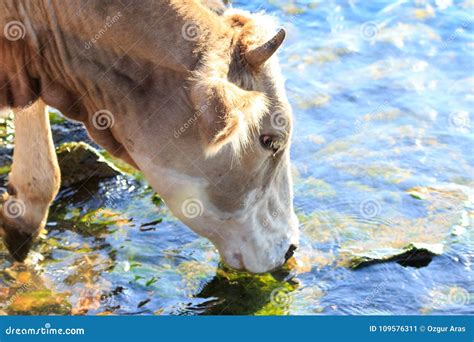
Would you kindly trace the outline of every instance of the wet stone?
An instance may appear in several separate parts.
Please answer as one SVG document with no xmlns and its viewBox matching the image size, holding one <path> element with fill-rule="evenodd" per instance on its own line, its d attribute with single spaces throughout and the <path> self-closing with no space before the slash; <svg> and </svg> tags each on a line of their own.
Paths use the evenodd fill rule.
<svg viewBox="0 0 474 342">
<path fill-rule="evenodd" d="M 109 162 L 93 147 L 85 143 L 81 142 L 77 143 L 73 142 L 63 144 L 57 148 L 57 152 L 58 160 L 61 171 L 61 185 L 65 187 L 80 183 L 84 183 L 91 179 L 98 179 L 114 177 L 121 174 L 121 173 L 113 164 Z"/>
<path fill-rule="evenodd" d="M 419 268 L 428 266 L 434 257 L 443 253 L 443 244 L 434 244 L 414 243 L 402 248 L 384 248 L 384 249 L 368 251 L 363 253 L 353 253 L 351 258 L 349 261 L 347 266 L 353 269 L 359 269 L 374 264 L 386 262 L 396 262 L 402 266 Z"/>
</svg>

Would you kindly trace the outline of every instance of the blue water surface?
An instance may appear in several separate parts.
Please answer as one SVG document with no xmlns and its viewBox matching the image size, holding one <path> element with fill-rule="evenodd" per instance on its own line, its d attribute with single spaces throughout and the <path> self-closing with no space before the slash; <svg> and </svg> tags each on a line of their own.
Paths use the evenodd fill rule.
<svg viewBox="0 0 474 342">
<path fill-rule="evenodd" d="M 48 313 L 111 314 L 289 314 L 293 315 L 426 314 L 468 314 L 473 312 L 473 170 L 474 166 L 472 116 L 474 100 L 473 49 L 474 2 L 470 0 L 404 1 L 282 1 L 233 1 L 233 7 L 265 12 L 274 16 L 288 32 L 287 39 L 279 54 L 289 99 L 293 107 L 295 126 L 291 153 L 295 183 L 295 206 L 301 222 L 302 244 L 288 270 L 260 276 L 252 276 L 231 271 L 219 264 L 218 254 L 207 240 L 196 235 L 173 217 L 162 203 L 153 202 L 153 193 L 143 180 L 125 176 L 63 192 L 52 208 L 48 238 L 35 248 L 45 256 L 39 263 L 38 275 L 41 289 L 64 295 L 67 308 L 50 305 Z M 423 243 L 429 249 L 441 248 L 441 252 L 422 267 L 393 261 L 352 268 L 357 257 L 395 255 L 412 243 Z M 4 277 L 5 286 L 14 286 L 11 280 Z"/>
</svg>

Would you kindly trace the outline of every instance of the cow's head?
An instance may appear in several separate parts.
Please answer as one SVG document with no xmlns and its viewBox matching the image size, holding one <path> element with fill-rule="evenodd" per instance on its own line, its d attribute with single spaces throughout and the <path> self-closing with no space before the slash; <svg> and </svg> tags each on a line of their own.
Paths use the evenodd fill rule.
<svg viewBox="0 0 474 342">
<path fill-rule="evenodd" d="M 285 38 L 285 30 L 273 31 L 271 35 L 245 16 L 233 14 L 227 17 L 233 28 L 232 44 L 223 50 L 211 51 L 204 57 L 204 61 L 195 74 L 190 89 L 196 120 L 195 128 L 199 133 L 200 146 L 204 157 L 194 162 L 194 166 L 203 171 L 199 185 L 182 185 L 186 191 L 177 191 L 166 201 L 175 214 L 196 232 L 209 238 L 217 247 L 224 261 L 234 268 L 257 273 L 265 272 L 281 266 L 292 254 L 298 242 L 298 222 L 293 207 L 292 181 L 290 171 L 289 149 L 292 126 L 292 113 L 286 96 L 277 61 L 274 54 Z"/>
<path fill-rule="evenodd" d="M 68 11 L 51 15 L 59 18 L 62 14 L 60 33 L 55 34 L 55 39 L 40 39 L 34 34 L 27 34 L 25 41 L 33 37 L 31 44 L 7 43 L 19 49 L 18 58 L 11 58 L 12 74 L 18 74 L 18 89 L 30 89 L 37 84 L 33 101 L 40 95 L 44 102 L 59 109 L 70 118 L 84 122 L 92 138 L 111 153 L 138 167 L 153 187 L 163 198 L 172 212 L 199 234 L 209 238 L 217 247 L 224 261 L 232 267 L 258 273 L 268 271 L 280 266 L 291 256 L 298 241 L 298 222 L 293 209 L 289 154 L 291 128 L 291 109 L 287 100 L 277 61 L 274 54 L 284 40 L 285 32 L 271 28 L 264 16 L 227 11 L 221 17 L 207 10 L 195 1 L 155 1 L 130 5 L 130 15 L 120 16 L 113 28 L 84 48 L 84 43 L 103 26 L 104 11 L 112 11 L 117 5 L 96 1 L 87 6 L 80 6 L 72 2 Z M 31 15 L 32 23 L 38 35 L 59 29 L 48 27 L 50 20 Z M 195 22 L 201 26 L 201 40 L 186 36 L 186 28 L 195 26 Z M 88 21 L 66 21 L 67 13 L 75 13 L 75 7 Z M 45 40 L 41 55 L 34 50 L 23 54 L 23 49 L 34 47 Z M 19 71 L 19 61 L 25 56 L 37 56 Z M 69 51 L 61 56 L 61 63 L 55 63 L 57 51 Z M 31 84 L 23 82 L 31 78 Z M 154 21 L 159 17 L 159 25 Z"/>
</svg>

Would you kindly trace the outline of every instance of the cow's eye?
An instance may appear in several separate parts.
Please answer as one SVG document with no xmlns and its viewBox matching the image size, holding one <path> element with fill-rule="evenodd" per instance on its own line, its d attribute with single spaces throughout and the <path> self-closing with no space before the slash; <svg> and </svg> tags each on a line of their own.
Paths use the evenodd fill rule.
<svg viewBox="0 0 474 342">
<path fill-rule="evenodd" d="M 271 151 L 275 153 L 279 150 L 278 145 L 276 141 L 275 137 L 274 137 L 270 135 L 261 135 L 259 140 L 262 147 L 267 150 Z"/>
</svg>

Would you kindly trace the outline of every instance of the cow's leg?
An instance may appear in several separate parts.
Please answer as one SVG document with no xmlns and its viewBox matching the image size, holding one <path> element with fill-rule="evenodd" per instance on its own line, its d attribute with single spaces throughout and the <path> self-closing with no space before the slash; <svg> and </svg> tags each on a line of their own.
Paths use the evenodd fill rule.
<svg viewBox="0 0 474 342">
<path fill-rule="evenodd" d="M 0 225 L 3 229 L 3 239 L 13 258 L 18 261 L 23 261 L 26 257 L 34 239 L 44 226 L 47 218 L 49 207 L 58 192 L 60 183 L 60 172 L 51 133 L 48 114 L 42 101 L 38 101 L 26 109 L 14 110 L 15 144 L 12 168 L 8 179 L 8 193 L 2 195 L 0 215 Z"/>
</svg>

